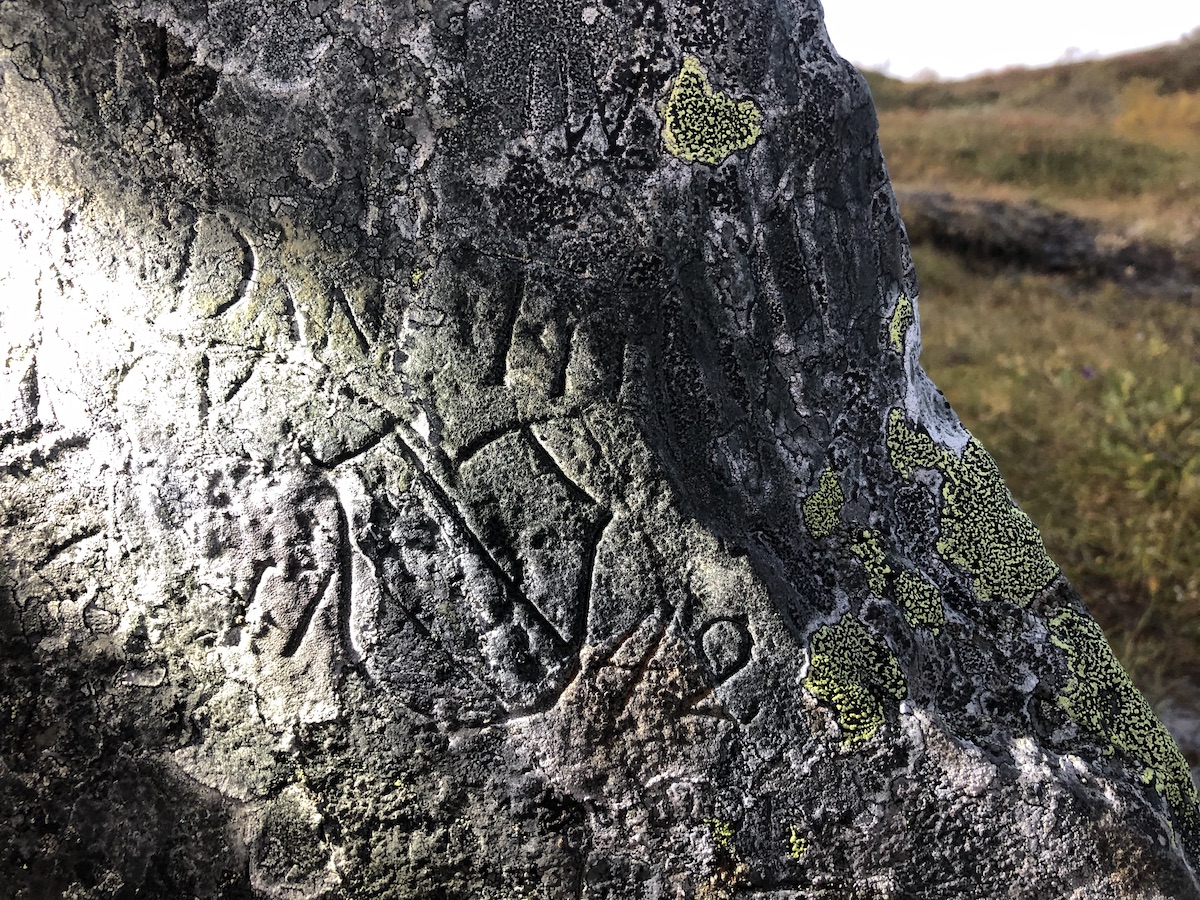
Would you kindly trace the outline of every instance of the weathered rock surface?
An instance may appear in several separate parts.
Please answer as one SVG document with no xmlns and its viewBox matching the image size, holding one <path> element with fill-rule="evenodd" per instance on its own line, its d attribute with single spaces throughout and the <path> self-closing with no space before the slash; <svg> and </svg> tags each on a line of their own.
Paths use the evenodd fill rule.
<svg viewBox="0 0 1200 900">
<path fill-rule="evenodd" d="M 866 84 L 830 47 L 816 2 L 313 1 L 70 0 L 0 4 L 2 375 L 0 382 L 0 882 L 7 897 L 516 898 L 1197 897 L 1198 811 L 1186 764 L 1009 497 L 987 453 L 968 435 L 920 368 L 915 275 L 881 158 Z"/>
</svg>

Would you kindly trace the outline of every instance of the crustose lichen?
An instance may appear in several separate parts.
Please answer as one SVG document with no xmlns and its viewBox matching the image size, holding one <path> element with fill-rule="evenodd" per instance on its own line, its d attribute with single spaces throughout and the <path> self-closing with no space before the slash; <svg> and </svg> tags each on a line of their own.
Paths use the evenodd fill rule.
<svg viewBox="0 0 1200 900">
<path fill-rule="evenodd" d="M 714 166 L 718 165 L 734 152 L 752 146 L 761 134 L 761 112 L 751 100 L 735 101 L 723 93 L 714 91 L 698 59 L 693 56 L 686 56 L 680 73 L 675 77 L 669 96 L 659 109 L 663 121 L 662 138 L 669 153 L 687 162 L 699 162 Z"/>
</svg>

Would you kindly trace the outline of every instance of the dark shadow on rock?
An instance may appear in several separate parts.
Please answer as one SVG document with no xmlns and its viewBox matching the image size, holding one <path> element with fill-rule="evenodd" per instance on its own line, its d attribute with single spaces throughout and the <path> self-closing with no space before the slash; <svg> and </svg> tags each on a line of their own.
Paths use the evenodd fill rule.
<svg viewBox="0 0 1200 900">
<path fill-rule="evenodd" d="M 235 809 L 217 793 L 184 778 L 168 760 L 173 740 L 178 740 L 185 697 L 181 688 L 156 689 L 121 685 L 122 661 L 114 655 L 42 652 L 24 635 L 22 617 L 9 590 L 0 586 L 0 692 L 6 700 L 0 710 L 0 879 L 3 895 L 12 900 L 56 900 L 63 897 L 123 900 L 139 897 L 194 897 L 251 898 L 245 853 Z"/>
</svg>

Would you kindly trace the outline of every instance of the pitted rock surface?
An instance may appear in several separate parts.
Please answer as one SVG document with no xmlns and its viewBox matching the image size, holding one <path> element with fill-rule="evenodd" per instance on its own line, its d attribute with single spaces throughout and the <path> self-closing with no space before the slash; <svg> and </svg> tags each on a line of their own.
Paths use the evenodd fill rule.
<svg viewBox="0 0 1200 900">
<path fill-rule="evenodd" d="M 798 898 L 1197 897 L 1197 795 L 1182 755 L 1128 679 L 985 455 L 920 368 L 919 288 L 879 148 L 867 84 L 831 47 L 815 0 L 363 2 L 21 1 L 0 4 L 0 345 L 0 883 L 11 898 Z"/>
</svg>

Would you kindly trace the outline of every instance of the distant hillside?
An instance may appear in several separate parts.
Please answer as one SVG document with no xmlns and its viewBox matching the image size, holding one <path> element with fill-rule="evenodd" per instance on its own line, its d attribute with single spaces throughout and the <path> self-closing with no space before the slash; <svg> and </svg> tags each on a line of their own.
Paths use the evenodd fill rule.
<svg viewBox="0 0 1200 900">
<path fill-rule="evenodd" d="M 923 110 L 992 106 L 1014 109 L 1028 109 L 1072 115 L 1083 113 L 1110 115 L 1118 112 L 1121 94 L 1131 82 L 1141 79 L 1155 83 L 1161 94 L 1200 93 L 1200 36 L 1185 41 L 1156 48 L 1103 59 L 1077 61 L 1044 68 L 1016 68 L 960 81 L 908 83 L 877 72 L 863 71 L 880 112 L 902 109 Z"/>
<path fill-rule="evenodd" d="M 880 116 L 880 141 L 896 187 L 916 192 L 949 192 L 958 196 L 1014 203 L 1036 202 L 1098 223 L 1122 239 L 1155 241 L 1200 260 L 1200 35 L 1180 43 L 1106 59 L 1082 61 L 1038 69 L 1016 69 L 955 82 L 908 83 L 877 73 L 865 72 Z"/>
</svg>

